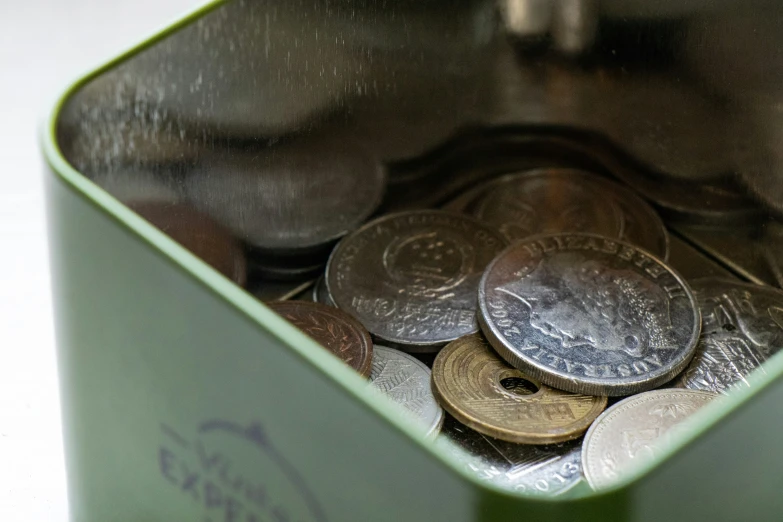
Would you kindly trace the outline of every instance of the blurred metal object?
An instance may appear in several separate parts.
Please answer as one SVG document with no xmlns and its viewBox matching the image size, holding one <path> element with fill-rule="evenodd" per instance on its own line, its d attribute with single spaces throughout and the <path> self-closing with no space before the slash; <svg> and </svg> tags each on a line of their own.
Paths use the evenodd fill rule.
<svg viewBox="0 0 783 522">
<path fill-rule="evenodd" d="M 552 37 L 556 49 L 567 55 L 578 55 L 589 50 L 594 41 L 598 27 L 599 7 L 599 0 L 555 0 L 552 27 Z"/>
<path fill-rule="evenodd" d="M 501 16 L 507 33 L 517 38 L 526 40 L 530 39 L 543 38 L 549 31 L 553 14 L 553 0 L 500 0 L 499 3 Z"/>
</svg>

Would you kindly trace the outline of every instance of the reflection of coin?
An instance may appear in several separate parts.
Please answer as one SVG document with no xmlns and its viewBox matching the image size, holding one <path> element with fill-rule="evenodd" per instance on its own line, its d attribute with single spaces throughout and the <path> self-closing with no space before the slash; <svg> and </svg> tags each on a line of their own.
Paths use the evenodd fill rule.
<svg viewBox="0 0 783 522">
<path fill-rule="evenodd" d="M 266 303 L 269 308 L 283 317 L 338 357 L 362 375 L 366 377 L 370 374 L 373 344 L 369 334 L 354 318 L 339 310 L 322 304 L 299 301 L 283 301 L 279 302 Z"/>
<path fill-rule="evenodd" d="M 481 335 L 475 334 L 458 339 L 449 344 L 438 354 L 433 365 L 433 390 L 441 405 L 460 422 L 480 432 L 499 439 L 517 443 L 542 444 L 561 442 L 579 437 L 606 406 L 608 398 L 573 394 L 550 388 L 537 382 L 511 366 L 497 356 Z"/>
<path fill-rule="evenodd" d="M 241 286 L 246 283 L 247 264 L 243 248 L 230 232 L 207 216 L 186 205 L 166 202 L 145 202 L 141 203 L 130 203 L 129 207 L 205 262 Z"/>
<path fill-rule="evenodd" d="M 669 234 L 663 222 L 657 212 L 631 189 L 603 178 L 596 178 L 596 182 L 601 184 L 603 188 L 602 193 L 603 197 L 613 199 L 621 211 L 623 222 L 623 231 L 620 237 L 623 240 L 638 246 L 665 261 L 669 258 Z"/>
<path fill-rule="evenodd" d="M 337 142 L 321 143 L 297 142 L 256 151 L 223 153 L 205 157 L 184 180 L 187 199 L 233 230 L 235 234 L 255 248 L 280 254 L 299 253 L 322 249 L 362 223 L 379 205 L 384 188 L 385 176 L 381 167 L 358 148 Z"/>
<path fill-rule="evenodd" d="M 386 347 L 374 345 L 370 379 L 372 386 L 380 391 L 389 398 L 403 407 L 413 419 L 423 424 L 427 430 L 427 436 L 433 436 L 439 431 L 444 419 L 444 413 L 433 395 L 430 383 L 430 369 L 424 364 L 408 354 Z"/>
<path fill-rule="evenodd" d="M 480 480 L 511 491 L 535 495 L 556 496 L 564 493 L 578 484 L 581 479 L 581 439 L 555 444 L 542 445 L 516 444 L 494 439 L 481 434 L 461 424 L 449 415 L 445 421 L 438 442 L 463 465 L 466 470 Z"/>
<path fill-rule="evenodd" d="M 633 191 L 620 184 L 596 175 L 587 175 L 582 170 L 564 169 L 547 169 L 547 172 L 559 173 L 563 175 L 573 174 L 577 180 L 583 180 L 595 189 L 600 190 L 601 198 L 612 201 L 610 208 L 619 209 L 622 219 L 622 233 L 620 238 L 644 249 L 664 260 L 668 259 L 669 249 L 669 235 L 661 219 L 655 210 Z M 446 210 L 461 212 L 470 212 L 481 198 L 494 183 L 490 182 L 478 185 L 458 196 L 442 207 Z M 558 232 L 572 232 L 577 231 L 564 229 Z"/>
<path fill-rule="evenodd" d="M 335 306 L 334 302 L 329 294 L 328 288 L 327 288 L 324 275 L 322 275 L 317 281 L 313 288 L 312 298 L 313 302 L 315 302 L 331 306 Z"/>
<path fill-rule="evenodd" d="M 715 396 L 706 392 L 690 390 L 664 389 L 651 391 L 630 397 L 607 409 L 594 423 L 585 436 L 582 452 L 582 463 L 586 479 L 594 489 L 606 488 L 626 476 L 636 468 L 650 461 L 667 448 L 678 435 L 688 429 L 687 423 L 682 422 L 690 415 L 709 402 Z"/>
<path fill-rule="evenodd" d="M 604 197 L 601 192 L 602 187 L 595 182 L 595 176 L 585 172 L 571 169 L 538 169 L 504 176 L 492 182 L 472 206 L 471 213 L 479 219 L 496 227 L 510 242 L 541 233 L 572 232 L 598 233 L 610 237 L 620 237 L 622 230 L 622 213 L 613 199 Z"/>
<path fill-rule="evenodd" d="M 703 321 L 702 332 L 694 358 L 682 375 L 679 383 L 687 388 L 725 394 L 733 386 L 748 386 L 747 375 L 756 370 L 764 373 L 763 363 L 783 346 L 783 292 L 769 287 L 741 283 L 723 279 L 701 279 L 690 282 L 700 305 Z"/>
<path fill-rule="evenodd" d="M 484 268 L 505 246 L 505 240 L 489 227 L 467 216 L 437 211 L 415 211 L 384 216 L 364 226 L 341 241 L 330 257 L 325 275 L 328 291 L 337 306 L 359 319 L 377 339 L 408 351 L 435 351 L 448 342 L 478 329 L 475 316 L 477 283 Z"/>
<path fill-rule="evenodd" d="M 488 266 L 479 286 L 479 319 L 482 329 L 493 346 L 509 363 L 551 386 L 576 393 L 622 396 L 653 388 L 671 379 L 687 365 L 694 352 L 700 329 L 700 317 L 694 296 L 683 279 L 664 263 L 629 243 L 590 234 L 559 234 L 531 238 L 508 249 Z"/>
</svg>

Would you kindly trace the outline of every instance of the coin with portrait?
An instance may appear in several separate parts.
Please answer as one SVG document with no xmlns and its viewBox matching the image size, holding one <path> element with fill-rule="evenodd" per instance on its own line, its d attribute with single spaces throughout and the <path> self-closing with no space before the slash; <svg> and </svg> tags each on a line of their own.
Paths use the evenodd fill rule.
<svg viewBox="0 0 783 522">
<path fill-rule="evenodd" d="M 771 287 L 738 282 L 726 279 L 704 278 L 690 282 L 700 306 L 702 318 L 702 331 L 694 358 L 683 373 L 679 381 L 680 385 L 687 388 L 725 394 L 734 387 L 751 387 L 747 378 L 753 371 L 764 372 L 763 363 L 783 347 L 783 291 Z"/>
<path fill-rule="evenodd" d="M 390 214 L 372 221 L 343 239 L 333 251 L 328 262 L 325 276 L 328 292 L 336 306 L 357 318 L 379 342 L 410 352 L 434 352 L 452 340 L 478 330 L 476 319 L 476 294 L 479 280 L 485 267 L 507 245 L 503 237 L 490 227 L 468 216 L 440 211 L 427 210 Z"/>
<path fill-rule="evenodd" d="M 654 388 L 666 382 L 683 370 L 693 356 L 700 331 L 700 317 L 695 298 L 686 282 L 665 263 L 630 243 L 591 234 L 555 234 L 535 237 L 511 246 L 487 267 L 479 287 L 479 320 L 483 331 L 492 345 L 509 363 L 551 386 L 576 393 L 596 395 L 622 396 Z"/>
</svg>

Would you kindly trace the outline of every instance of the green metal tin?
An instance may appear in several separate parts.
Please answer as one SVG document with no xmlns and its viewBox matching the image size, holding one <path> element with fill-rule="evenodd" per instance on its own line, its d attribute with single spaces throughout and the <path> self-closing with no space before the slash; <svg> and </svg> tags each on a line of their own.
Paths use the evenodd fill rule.
<svg viewBox="0 0 783 522">
<path fill-rule="evenodd" d="M 73 84 L 55 108 L 44 133 L 53 277 L 70 503 L 73 521 L 309 521 L 448 521 L 480 522 L 521 518 L 554 521 L 624 520 L 628 521 L 779 520 L 783 515 L 780 439 L 783 427 L 780 405 L 783 401 L 783 356 L 777 355 L 752 377 L 754 387 L 738 391 L 698 413 L 695 430 L 654 463 L 610 491 L 596 495 L 584 484 L 564 498 L 542 499 L 495 489 L 465 472 L 444 449 L 424 437 L 389 401 L 366 394 L 365 382 L 289 324 L 77 171 L 64 157 L 56 136 L 62 107 L 83 85 L 223 5 L 209 4 Z"/>
</svg>

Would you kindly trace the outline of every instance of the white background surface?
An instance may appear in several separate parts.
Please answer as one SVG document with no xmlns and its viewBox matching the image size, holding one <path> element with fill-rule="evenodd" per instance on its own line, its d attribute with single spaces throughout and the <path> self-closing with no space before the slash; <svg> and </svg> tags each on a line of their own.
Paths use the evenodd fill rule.
<svg viewBox="0 0 783 522">
<path fill-rule="evenodd" d="M 68 517 L 49 279 L 44 200 L 42 187 L 43 171 L 38 142 L 41 125 L 54 100 L 75 77 L 138 42 L 145 36 L 202 3 L 197 0 L 135 0 L 131 2 L 115 2 L 103 0 L 0 0 L 0 522 L 66 521 Z"/>
</svg>

